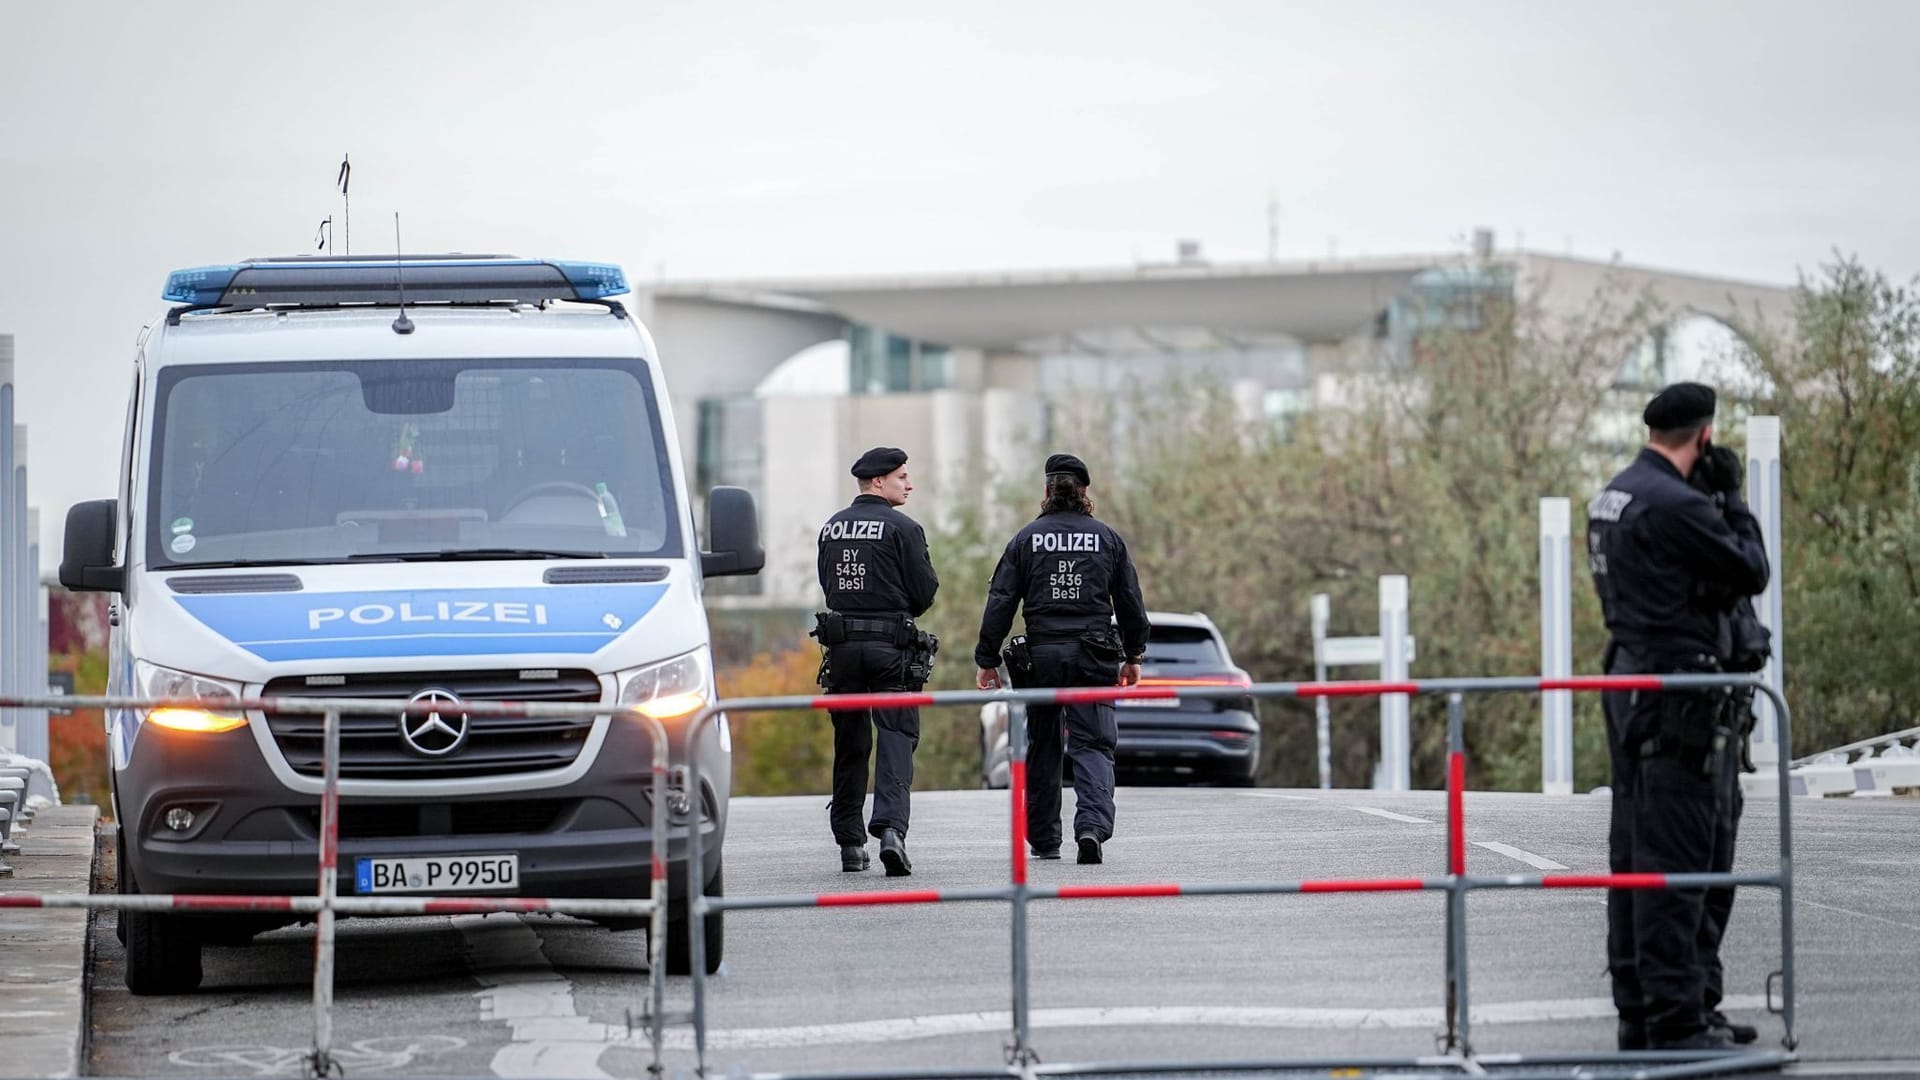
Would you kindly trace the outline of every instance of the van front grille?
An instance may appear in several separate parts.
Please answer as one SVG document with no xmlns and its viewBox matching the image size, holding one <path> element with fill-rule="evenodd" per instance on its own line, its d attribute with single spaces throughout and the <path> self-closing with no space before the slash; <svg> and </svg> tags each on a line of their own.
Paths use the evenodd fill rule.
<svg viewBox="0 0 1920 1080">
<path fill-rule="evenodd" d="M 441 779 L 533 772 L 565 767 L 575 761 L 595 720 L 591 716 L 548 718 L 486 716 L 473 707 L 488 701 L 565 702 L 599 703 L 603 695 L 599 679 L 590 672 L 578 670 L 541 671 L 532 679 L 517 670 L 353 674 L 342 676 L 293 676 L 274 679 L 263 688 L 262 697 L 314 697 L 405 701 L 428 689 L 451 695 L 468 705 L 465 736 L 452 751 L 437 756 L 421 751 L 404 738 L 399 711 L 347 712 L 340 716 L 340 776 L 344 779 Z M 297 774 L 323 776 L 324 716 L 286 713 L 265 718 L 279 750 Z M 450 738 L 443 731 L 417 742 L 435 749 Z M 458 728 L 454 716 L 448 716 L 449 726 Z"/>
</svg>

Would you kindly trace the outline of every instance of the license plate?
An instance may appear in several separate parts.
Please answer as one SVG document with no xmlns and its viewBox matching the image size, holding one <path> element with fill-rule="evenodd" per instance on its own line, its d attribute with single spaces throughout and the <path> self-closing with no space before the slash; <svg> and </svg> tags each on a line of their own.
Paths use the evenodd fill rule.
<svg viewBox="0 0 1920 1080">
<path fill-rule="evenodd" d="M 1115 700 L 1114 705 L 1122 707 L 1169 708 L 1178 708 L 1179 704 L 1178 700 L 1170 697 L 1160 698 L 1122 698 Z"/>
<path fill-rule="evenodd" d="M 360 894 L 412 892 L 421 893 L 508 890 L 518 887 L 518 859 L 516 854 L 484 854 L 397 858 L 368 857 L 356 859 L 356 892 Z"/>
</svg>

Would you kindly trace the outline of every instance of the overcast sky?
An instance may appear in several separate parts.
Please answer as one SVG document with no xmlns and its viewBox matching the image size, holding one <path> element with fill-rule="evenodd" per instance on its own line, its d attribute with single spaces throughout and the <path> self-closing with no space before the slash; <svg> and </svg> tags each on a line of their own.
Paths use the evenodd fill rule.
<svg viewBox="0 0 1920 1080">
<path fill-rule="evenodd" d="M 111 494 L 131 349 L 170 268 L 312 249 L 318 221 L 331 213 L 345 245 L 335 168 L 352 154 L 352 249 L 389 252 L 398 209 L 408 250 L 492 251 L 621 262 L 636 279 L 1124 265 L 1171 256 L 1176 237 L 1196 237 L 1214 260 L 1266 257 L 1269 192 L 1278 202 L 1280 257 L 1458 251 L 1476 224 L 1496 228 L 1499 244 L 1784 283 L 1841 249 L 1904 280 L 1920 269 L 1920 4 L 1727 2 L 1091 3 L 570 5 L 393 2 L 217 5 L 0 1 L 0 332 L 16 335 L 19 413 L 31 429 L 31 498 L 41 509 L 50 566 L 68 504 Z"/>
</svg>

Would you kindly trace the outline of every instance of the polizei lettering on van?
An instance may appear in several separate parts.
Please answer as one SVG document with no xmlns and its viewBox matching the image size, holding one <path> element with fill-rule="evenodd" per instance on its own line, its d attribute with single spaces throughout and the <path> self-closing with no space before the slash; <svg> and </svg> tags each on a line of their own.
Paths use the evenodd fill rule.
<svg viewBox="0 0 1920 1080">
<path fill-rule="evenodd" d="M 847 540 L 880 540 L 884 538 L 884 522 L 877 520 L 841 520 L 829 522 L 822 528 L 820 541 Z"/>
<path fill-rule="evenodd" d="M 1033 533 L 1032 538 L 1032 552 L 1099 552 L 1101 534 L 1094 532 L 1076 532 L 1072 533 Z"/>
<path fill-rule="evenodd" d="M 307 613 L 308 630 L 317 630 L 327 623 L 344 619 L 358 625 L 367 626 L 395 623 L 488 623 L 530 625 L 547 625 L 547 606 L 542 603 L 468 601 L 442 601 L 424 605 L 417 611 L 413 603 L 404 601 L 397 604 L 367 603 L 348 608 L 338 607 L 310 608 Z"/>
</svg>

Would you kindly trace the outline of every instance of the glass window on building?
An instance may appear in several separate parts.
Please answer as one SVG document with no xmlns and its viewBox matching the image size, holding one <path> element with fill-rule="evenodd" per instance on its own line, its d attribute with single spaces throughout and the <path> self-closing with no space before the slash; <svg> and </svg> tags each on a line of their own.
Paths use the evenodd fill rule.
<svg viewBox="0 0 1920 1080">
<path fill-rule="evenodd" d="M 716 485 L 741 486 L 758 493 L 762 478 L 760 404 L 751 394 L 744 396 L 702 399 L 698 406 L 696 482 L 701 493 Z"/>
<path fill-rule="evenodd" d="M 852 393 L 867 395 L 914 392 L 946 388 L 951 381 L 951 354 L 948 346 L 907 338 L 864 325 L 853 324 L 847 330 Z"/>
</svg>

